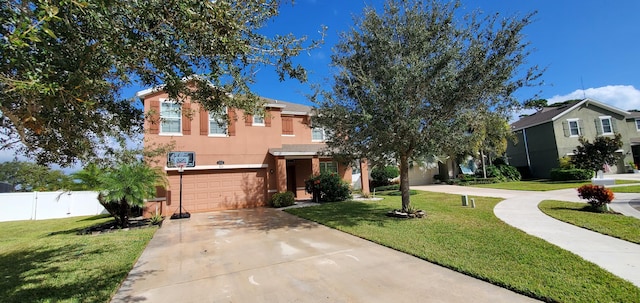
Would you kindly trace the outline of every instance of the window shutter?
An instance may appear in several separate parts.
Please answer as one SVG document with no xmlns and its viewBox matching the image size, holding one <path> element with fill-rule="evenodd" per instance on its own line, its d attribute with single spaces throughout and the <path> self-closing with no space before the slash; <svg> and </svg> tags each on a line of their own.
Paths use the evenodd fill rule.
<svg viewBox="0 0 640 303">
<path fill-rule="evenodd" d="M 236 134 L 236 114 L 234 110 L 229 109 L 228 112 L 229 118 L 229 122 L 227 130 L 228 132 L 228 136 L 235 136 Z"/>
<path fill-rule="evenodd" d="M 245 114 L 245 126 L 251 126 L 253 122 L 253 116 L 249 114 Z"/>
<path fill-rule="evenodd" d="M 264 122 L 266 127 L 270 127 L 271 125 L 271 116 L 269 112 L 265 112 L 264 117 Z"/>
<path fill-rule="evenodd" d="M 293 118 L 291 117 L 282 117 L 282 134 L 285 135 L 293 135 Z"/>
<path fill-rule="evenodd" d="M 208 135 L 209 129 L 209 115 L 207 111 L 202 108 L 201 107 L 200 114 L 200 118 L 199 116 L 200 124 L 199 122 L 200 128 L 200 135 Z"/>
<path fill-rule="evenodd" d="M 190 135 L 191 133 L 191 124 L 192 120 L 187 113 L 189 113 L 190 105 L 190 104 L 186 102 L 182 104 L 182 133 L 186 135 Z"/>
<path fill-rule="evenodd" d="M 160 101 L 156 100 L 154 101 L 150 101 L 150 115 L 148 116 L 149 124 L 149 130 L 150 134 L 159 134 L 160 124 Z"/>
<path fill-rule="evenodd" d="M 594 119 L 595 127 L 596 127 L 596 131 L 597 135 L 602 135 L 602 127 L 600 119 Z"/>
<path fill-rule="evenodd" d="M 566 137 L 570 137 L 570 127 L 568 121 L 563 121 L 562 124 L 565 138 Z"/>
<path fill-rule="evenodd" d="M 616 120 L 615 121 L 612 117 L 610 120 L 611 124 L 612 132 L 617 133 L 618 131 L 617 127 Z"/>
</svg>

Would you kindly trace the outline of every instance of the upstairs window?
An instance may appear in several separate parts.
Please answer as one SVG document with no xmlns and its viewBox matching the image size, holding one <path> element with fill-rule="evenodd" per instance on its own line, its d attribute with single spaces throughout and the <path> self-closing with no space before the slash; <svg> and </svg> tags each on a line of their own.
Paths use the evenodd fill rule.
<svg viewBox="0 0 640 303">
<path fill-rule="evenodd" d="M 640 131 L 640 119 L 635 119 L 635 122 L 637 131 Z"/>
<path fill-rule="evenodd" d="M 612 121 L 610 116 L 601 116 L 603 117 L 599 117 L 601 126 L 601 131 L 603 135 L 611 135 L 613 134 L 613 130 Z"/>
<path fill-rule="evenodd" d="M 176 102 L 168 101 L 161 101 L 160 108 L 160 117 L 161 121 L 160 126 L 160 134 L 181 134 L 182 116 L 182 106 Z"/>
<path fill-rule="evenodd" d="M 326 134 L 323 128 L 321 128 L 315 127 L 317 128 L 312 128 L 312 141 L 315 142 L 322 142 L 326 140 Z"/>
<path fill-rule="evenodd" d="M 226 108 L 223 108 L 220 112 L 216 113 L 209 113 L 209 136 L 227 136 L 227 121 L 224 117 L 226 113 Z"/>
<path fill-rule="evenodd" d="M 265 123 L 264 114 L 256 114 L 251 117 L 253 117 L 252 124 L 254 126 L 265 126 Z"/>
<path fill-rule="evenodd" d="M 577 137 L 581 135 L 579 121 L 579 119 L 568 119 L 569 132 L 571 137 Z"/>
</svg>

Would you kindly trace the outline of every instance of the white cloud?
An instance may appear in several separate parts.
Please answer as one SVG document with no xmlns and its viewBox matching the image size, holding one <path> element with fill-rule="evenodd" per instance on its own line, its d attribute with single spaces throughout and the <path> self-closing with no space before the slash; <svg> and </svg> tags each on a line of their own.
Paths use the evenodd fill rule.
<svg viewBox="0 0 640 303">
<path fill-rule="evenodd" d="M 589 98 L 624 110 L 636 109 L 640 109 L 640 91 L 633 86 L 629 85 L 610 85 L 608 86 L 593 88 L 589 88 L 585 90 L 580 89 L 565 95 L 556 95 L 548 99 L 549 104 L 575 99 Z"/>
</svg>

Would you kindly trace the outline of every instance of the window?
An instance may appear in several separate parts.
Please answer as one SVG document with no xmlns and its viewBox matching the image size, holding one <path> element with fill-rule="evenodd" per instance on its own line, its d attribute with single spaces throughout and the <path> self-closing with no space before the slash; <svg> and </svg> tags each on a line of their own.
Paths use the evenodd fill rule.
<svg viewBox="0 0 640 303">
<path fill-rule="evenodd" d="M 226 113 L 226 108 L 224 108 L 218 113 L 209 113 L 209 136 L 227 136 L 227 121 L 224 117 Z"/>
<path fill-rule="evenodd" d="M 635 119 L 636 127 L 637 131 L 640 131 L 640 119 Z"/>
<path fill-rule="evenodd" d="M 256 114 L 252 116 L 254 117 L 253 118 L 252 125 L 257 126 L 263 126 L 265 125 L 265 121 L 264 116 L 263 114 Z"/>
<path fill-rule="evenodd" d="M 338 166 L 336 162 L 320 162 L 320 173 L 323 173 L 327 172 L 332 173 L 338 173 Z"/>
<path fill-rule="evenodd" d="M 180 134 L 182 130 L 181 131 L 182 120 L 181 105 L 175 102 L 169 101 L 161 101 L 160 110 L 160 117 L 161 121 L 160 128 L 160 133 L 165 134 Z"/>
<path fill-rule="evenodd" d="M 579 119 L 567 119 L 568 123 L 570 135 L 572 137 L 576 137 L 581 135 L 580 130 L 579 123 Z"/>
<path fill-rule="evenodd" d="M 613 128 L 612 124 L 611 117 L 607 116 L 603 116 L 605 117 L 600 117 L 600 120 L 602 129 L 602 134 L 604 135 L 613 134 Z"/>
<path fill-rule="evenodd" d="M 312 128 L 312 141 L 315 142 L 321 142 L 326 140 L 325 132 L 323 128 Z"/>
</svg>

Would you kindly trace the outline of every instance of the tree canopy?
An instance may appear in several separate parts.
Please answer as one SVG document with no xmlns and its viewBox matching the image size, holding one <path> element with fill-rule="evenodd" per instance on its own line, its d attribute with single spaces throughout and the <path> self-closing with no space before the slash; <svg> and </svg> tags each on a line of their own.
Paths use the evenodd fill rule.
<svg viewBox="0 0 640 303">
<path fill-rule="evenodd" d="M 306 71 L 291 60 L 303 49 L 316 47 L 319 43 L 289 34 L 269 37 L 259 33 L 268 20 L 277 16 L 282 1 L 242 0 L 201 1 L 197 0 L 150 0 L 146 1 L 64 0 L 28 1 L 5 0 L 0 7 L 0 107 L 0 149 L 12 149 L 41 163 L 71 164 L 79 159 L 90 159 L 111 143 L 111 138 L 122 138 L 140 131 L 144 119 L 141 107 L 122 97 L 122 89 L 134 85 L 146 87 L 162 86 L 172 99 L 180 103 L 188 97 L 204 105 L 206 109 L 217 110 L 223 104 L 251 111 L 258 109 L 258 98 L 251 94 L 249 87 L 258 68 L 265 65 L 274 66 L 281 80 L 288 77 L 306 81 Z M 245 97 L 230 99 L 231 94 Z"/>
<path fill-rule="evenodd" d="M 576 146 L 574 150 L 574 154 L 571 159 L 571 163 L 575 165 L 578 168 L 591 170 L 595 172 L 599 170 L 603 170 L 604 165 L 616 165 L 616 163 L 623 155 L 620 153 L 616 153 L 623 145 L 620 134 L 617 134 L 613 137 L 598 136 L 591 142 L 587 139 L 583 137 L 578 138 L 581 145 Z"/>
<path fill-rule="evenodd" d="M 72 182 L 70 178 L 61 171 L 57 170 L 53 170 L 48 167 L 29 162 L 15 161 L 0 163 L 0 181 L 9 183 L 12 187 L 14 191 L 26 192 L 35 191 L 54 191 L 64 189 L 68 189 Z"/>
<path fill-rule="evenodd" d="M 465 144 L 470 144 L 469 131 L 476 118 L 489 113 L 504 117 L 518 103 L 512 93 L 524 86 L 535 85 L 542 72 L 535 66 L 525 67 L 529 44 L 523 40 L 523 29 L 531 23 L 532 13 L 521 17 L 484 16 L 476 11 L 458 19 L 460 2 L 388 0 L 382 12 L 366 7 L 363 17 L 356 19 L 354 28 L 343 34 L 332 55 L 332 63 L 337 70 L 330 90 L 319 91 L 317 95 L 318 113 L 313 122 L 328 129 L 332 135 L 328 143 L 330 148 L 346 155 L 399 164 L 402 196 L 402 209 L 407 210 L 410 204 L 408 171 L 410 161 L 467 148 Z"/>
</svg>

